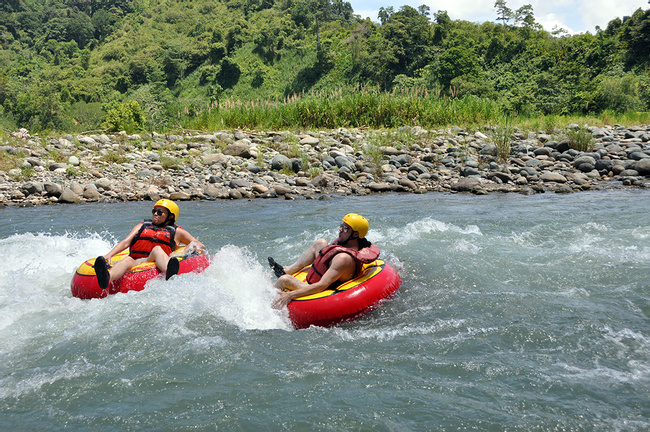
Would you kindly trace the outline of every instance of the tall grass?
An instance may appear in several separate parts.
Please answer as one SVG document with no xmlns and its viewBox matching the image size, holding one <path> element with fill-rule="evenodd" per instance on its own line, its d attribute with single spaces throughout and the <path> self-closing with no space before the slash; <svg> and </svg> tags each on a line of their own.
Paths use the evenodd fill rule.
<svg viewBox="0 0 650 432">
<path fill-rule="evenodd" d="M 201 130 L 242 129 L 284 130 L 289 129 L 315 130 L 323 128 L 331 129 L 341 127 L 352 128 L 391 129 L 403 126 L 419 126 L 432 129 L 456 125 L 467 128 L 479 128 L 485 125 L 496 124 L 506 116 L 512 119 L 511 127 L 552 133 L 570 123 L 587 124 L 598 126 L 609 124 L 637 125 L 650 123 L 650 112 L 630 112 L 622 114 L 610 112 L 588 116 L 564 116 L 552 115 L 526 116 L 504 111 L 498 102 L 488 99 L 471 96 L 459 98 L 447 98 L 418 87 L 384 92 L 374 88 L 357 86 L 326 92 L 315 91 L 287 96 L 283 98 L 272 98 L 243 101 L 230 98 L 207 105 L 202 109 L 185 110 L 178 113 L 179 126 L 186 129 Z"/>
<path fill-rule="evenodd" d="M 310 129 L 347 127 L 354 128 L 366 127 L 375 129 L 384 128 L 395 128 L 406 125 L 429 128 L 461 124 L 487 124 L 500 115 L 500 108 L 496 102 L 475 97 L 468 97 L 457 99 L 442 98 L 423 89 L 419 88 L 383 92 L 368 88 L 341 89 L 327 93 L 314 92 L 307 94 L 293 95 L 282 100 L 265 99 L 245 102 L 229 99 L 209 106 L 195 118 L 180 116 L 185 128 L 193 129 L 220 129 L 224 128 L 277 129 L 295 128 Z"/>
<path fill-rule="evenodd" d="M 585 152 L 589 152 L 593 150 L 594 146 L 593 140 L 593 136 L 590 131 L 586 128 L 577 128 L 575 129 L 571 129 L 567 131 L 567 136 L 569 140 L 570 147 L 578 151 Z"/>
</svg>

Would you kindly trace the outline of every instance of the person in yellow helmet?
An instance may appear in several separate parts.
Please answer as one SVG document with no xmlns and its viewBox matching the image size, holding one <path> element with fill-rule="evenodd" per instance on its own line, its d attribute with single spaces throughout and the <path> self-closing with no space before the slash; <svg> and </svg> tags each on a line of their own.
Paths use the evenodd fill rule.
<svg viewBox="0 0 650 432">
<path fill-rule="evenodd" d="M 361 269 L 363 263 L 369 263 L 377 259 L 380 253 L 380 249 L 365 238 L 369 228 L 369 222 L 362 216 L 355 213 L 349 213 L 342 220 L 337 239 L 329 244 L 323 237 L 315 241 L 308 250 L 303 253 L 294 264 L 284 267 L 277 263 L 272 257 L 268 258 L 269 264 L 278 278 L 275 287 L 280 290 L 279 298 L 274 303 L 275 308 L 281 308 L 287 305 L 295 298 L 320 292 L 332 285 L 346 282 L 357 276 Z M 310 264 L 312 265 L 304 282 L 291 275 Z"/>
<path fill-rule="evenodd" d="M 188 245 L 193 242 L 200 248 L 205 249 L 205 246 L 188 232 L 175 224 L 179 215 L 179 209 L 176 203 L 167 199 L 160 199 L 153 206 L 151 220 L 146 220 L 135 226 L 127 237 L 121 241 L 105 255 L 96 258 L 94 266 L 100 288 L 106 289 L 112 281 L 119 279 L 132 267 L 141 261 L 155 262 L 156 266 L 165 274 L 167 279 L 178 273 L 179 265 L 177 258 L 169 258 L 176 245 L 181 244 Z M 113 256 L 121 252 L 129 247 L 129 255 L 115 264 L 109 271 L 107 264 Z"/>
</svg>

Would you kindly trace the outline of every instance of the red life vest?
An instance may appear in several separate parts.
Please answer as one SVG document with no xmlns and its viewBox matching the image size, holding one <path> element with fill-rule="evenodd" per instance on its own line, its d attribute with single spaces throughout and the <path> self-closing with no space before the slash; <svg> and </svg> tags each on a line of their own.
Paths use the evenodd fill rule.
<svg viewBox="0 0 650 432">
<path fill-rule="evenodd" d="M 352 257 L 356 263 L 355 278 L 361 269 L 361 264 L 371 263 L 379 257 L 380 249 L 374 244 L 356 251 L 339 245 L 335 241 L 324 247 L 319 253 L 311 267 L 308 271 L 306 278 L 307 283 L 312 284 L 319 281 L 324 273 L 329 269 L 331 261 L 335 255 L 342 253 L 346 253 Z"/>
<path fill-rule="evenodd" d="M 139 231 L 131 242 L 129 254 L 134 259 L 144 258 L 148 257 L 152 249 L 156 246 L 161 246 L 168 256 L 175 247 L 175 243 L 174 239 L 177 225 L 157 226 L 149 221 L 144 221 Z"/>
</svg>

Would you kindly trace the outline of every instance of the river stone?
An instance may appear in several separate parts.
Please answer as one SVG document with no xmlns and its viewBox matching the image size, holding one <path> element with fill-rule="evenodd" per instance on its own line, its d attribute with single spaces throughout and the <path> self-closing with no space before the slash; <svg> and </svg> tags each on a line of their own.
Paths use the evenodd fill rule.
<svg viewBox="0 0 650 432">
<path fill-rule="evenodd" d="M 223 165 L 227 164 L 228 159 L 227 156 L 222 153 L 215 153 L 213 154 L 204 155 L 203 158 L 203 164 L 208 166 L 212 165 L 216 163 L 219 163 Z"/>
<path fill-rule="evenodd" d="M 339 156 L 335 158 L 335 160 L 337 165 L 340 169 L 341 168 L 345 167 L 349 169 L 354 172 L 355 168 L 354 160 L 352 160 L 346 156 Z"/>
<path fill-rule="evenodd" d="M 429 172 L 428 168 L 422 164 L 417 162 L 410 165 L 409 170 L 410 171 L 415 171 L 419 174 L 424 174 Z"/>
<path fill-rule="evenodd" d="M 271 162 L 271 169 L 275 171 L 279 171 L 286 167 L 290 167 L 291 165 L 290 160 L 287 156 L 279 154 L 275 156 L 274 156 Z"/>
<path fill-rule="evenodd" d="M 398 155 L 402 153 L 401 151 L 393 147 L 389 146 L 382 146 L 378 149 L 385 155 L 390 156 L 394 156 Z"/>
<path fill-rule="evenodd" d="M 347 181 L 353 182 L 357 181 L 355 175 L 350 172 L 349 170 L 344 167 L 338 172 L 339 177 Z"/>
<path fill-rule="evenodd" d="M 406 187 L 412 190 L 416 190 L 417 188 L 416 184 L 412 181 L 408 179 L 402 178 L 399 181 L 399 185 Z"/>
<path fill-rule="evenodd" d="M 645 159 L 650 159 L 650 155 L 647 154 L 640 150 L 639 151 L 635 151 L 630 153 L 628 157 L 633 160 L 637 160 L 637 161 Z"/>
<path fill-rule="evenodd" d="M 400 165 L 407 165 L 411 164 L 413 158 L 410 155 L 406 154 L 401 154 L 396 157 L 393 160 L 397 161 Z"/>
<path fill-rule="evenodd" d="M 634 169 L 641 175 L 648 176 L 650 175 L 650 158 L 646 158 L 636 162 L 634 165 Z"/>
<path fill-rule="evenodd" d="M 391 191 L 393 190 L 393 186 L 386 182 L 372 182 L 368 184 L 368 188 L 373 191 L 376 192 L 386 192 Z"/>
<path fill-rule="evenodd" d="M 191 196 L 187 193 L 186 192 L 178 191 L 179 192 L 174 192 L 170 194 L 170 199 L 174 201 L 181 201 L 190 200 Z"/>
<path fill-rule="evenodd" d="M 261 184 L 253 184 L 252 189 L 255 192 L 259 194 L 264 194 L 268 192 L 269 190 L 269 188 Z"/>
<path fill-rule="evenodd" d="M 44 191 L 44 187 L 42 183 L 38 182 L 28 182 L 23 185 L 23 189 L 27 194 L 28 195 L 36 194 L 40 194 Z"/>
<path fill-rule="evenodd" d="M 456 183 L 451 186 L 452 190 L 459 192 L 470 192 L 476 188 L 480 187 L 480 180 L 475 178 L 469 178 L 467 179 L 462 179 Z"/>
<path fill-rule="evenodd" d="M 614 165 L 614 161 L 605 159 L 599 159 L 595 164 L 595 169 L 599 171 L 603 171 L 603 170 L 608 172 L 611 171 Z"/>
<path fill-rule="evenodd" d="M 51 182 L 45 182 L 43 186 L 45 191 L 48 196 L 60 197 L 63 191 L 63 188 L 59 184 Z"/>
<path fill-rule="evenodd" d="M 306 136 L 308 137 L 305 137 L 300 140 L 300 144 L 305 145 L 309 145 L 313 147 L 315 147 L 320 143 L 320 139 L 315 137 L 310 136 Z"/>
<path fill-rule="evenodd" d="M 552 148 L 548 147 L 539 147 L 534 150 L 533 153 L 537 156 L 541 155 L 550 156 L 552 152 Z"/>
<path fill-rule="evenodd" d="M 58 202 L 65 203 L 76 203 L 80 202 L 80 198 L 69 188 L 64 188 L 62 193 L 61 194 L 58 198 Z"/>
<path fill-rule="evenodd" d="M 525 166 L 527 167 L 522 167 L 519 172 L 520 174 L 525 176 L 528 177 L 536 176 L 538 174 L 537 170 L 531 167 Z"/>
<path fill-rule="evenodd" d="M 54 162 L 49 165 L 48 168 L 51 171 L 55 171 L 58 169 L 64 169 L 64 171 L 67 167 L 67 164 L 63 163 Z"/>
<path fill-rule="evenodd" d="M 247 170 L 252 173 L 257 174 L 264 171 L 265 170 L 263 167 L 252 164 L 248 164 L 246 167 Z"/>
<path fill-rule="evenodd" d="M 89 201 L 97 201 L 101 198 L 101 194 L 96 188 L 92 187 L 87 187 L 83 190 L 82 194 L 83 198 Z"/>
<path fill-rule="evenodd" d="M 488 177 L 494 181 L 497 177 L 501 182 L 505 183 L 512 182 L 512 177 L 510 174 L 500 171 L 497 171 L 489 173 Z"/>
<path fill-rule="evenodd" d="M 579 168 L 581 164 L 588 164 L 592 166 L 592 167 L 595 166 L 596 161 L 594 157 L 586 155 L 577 158 L 573 161 L 573 165 L 575 168 Z"/>
<path fill-rule="evenodd" d="M 78 157 L 74 156 L 70 156 L 68 159 L 68 164 L 72 165 L 73 166 L 78 166 L 80 165 L 80 161 Z"/>
<path fill-rule="evenodd" d="M 249 146 L 245 141 L 242 140 L 228 145 L 222 150 L 223 155 L 228 155 L 245 158 L 251 158 L 252 156 L 251 150 Z"/>
<path fill-rule="evenodd" d="M 547 182 L 564 183 L 568 180 L 564 176 L 558 173 L 552 172 L 545 172 L 540 176 L 540 180 Z"/>
<path fill-rule="evenodd" d="M 76 183 L 71 183 L 69 186 L 72 191 L 76 194 L 78 195 L 82 195 L 84 190 L 84 187 L 78 183 L 74 182 Z M 94 185 L 90 185 L 90 186 L 94 188 Z"/>
<path fill-rule="evenodd" d="M 639 172 L 633 169 L 626 169 L 619 174 L 622 177 L 635 177 L 639 175 Z"/>
<path fill-rule="evenodd" d="M 480 176 L 480 172 L 478 169 L 471 167 L 466 167 L 462 169 L 461 174 L 461 175 L 465 177 Z"/>
<path fill-rule="evenodd" d="M 273 191 L 279 196 L 285 195 L 291 193 L 291 188 L 287 186 L 281 185 L 276 185 L 273 187 Z"/>
<path fill-rule="evenodd" d="M 302 160 L 297 158 L 292 158 L 290 159 L 289 160 L 289 166 L 292 171 L 296 173 L 300 171 L 302 168 Z"/>
<path fill-rule="evenodd" d="M 110 190 L 112 189 L 112 185 L 110 180 L 109 179 L 104 177 L 99 179 L 94 183 L 97 188 L 106 190 Z"/>
<path fill-rule="evenodd" d="M 223 189 L 208 185 L 208 186 L 204 187 L 203 193 L 209 197 L 212 198 L 225 198 Z"/>
<path fill-rule="evenodd" d="M 40 159 L 38 158 L 30 157 L 25 160 L 33 167 L 40 166 L 44 166 L 44 162 Z"/>
<path fill-rule="evenodd" d="M 234 179 L 230 181 L 229 186 L 230 188 L 237 189 L 244 188 L 242 189 L 247 189 L 251 187 L 251 183 L 245 180 L 241 179 Z"/>
<path fill-rule="evenodd" d="M 232 199 L 242 199 L 243 197 L 242 193 L 239 190 L 235 189 L 231 189 L 228 193 L 229 198 Z"/>
</svg>

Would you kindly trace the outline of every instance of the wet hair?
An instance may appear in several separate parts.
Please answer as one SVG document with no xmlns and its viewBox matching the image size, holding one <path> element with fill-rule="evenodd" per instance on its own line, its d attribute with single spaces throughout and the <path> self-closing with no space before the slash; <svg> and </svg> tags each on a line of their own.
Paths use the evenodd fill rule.
<svg viewBox="0 0 650 432">
<path fill-rule="evenodd" d="M 365 248 L 370 247 L 372 243 L 365 238 L 359 238 L 359 248 L 361 249 Z"/>
</svg>

